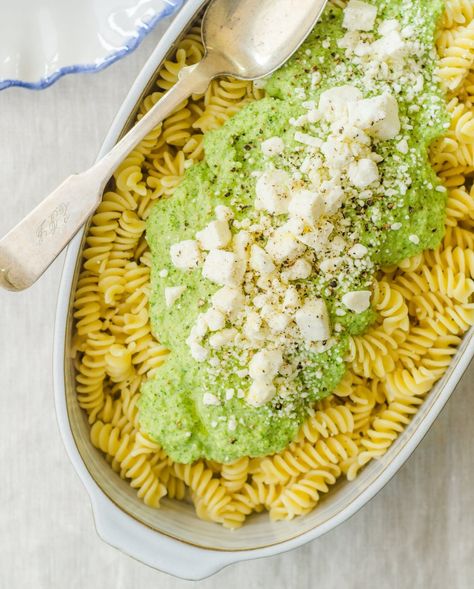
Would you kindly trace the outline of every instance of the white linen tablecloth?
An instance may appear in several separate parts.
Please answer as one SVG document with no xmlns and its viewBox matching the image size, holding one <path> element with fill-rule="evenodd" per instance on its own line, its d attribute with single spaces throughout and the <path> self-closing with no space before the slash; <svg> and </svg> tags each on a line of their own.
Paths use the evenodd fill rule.
<svg viewBox="0 0 474 589">
<path fill-rule="evenodd" d="M 147 568 L 101 542 L 95 533 L 88 498 L 66 456 L 56 425 L 52 386 L 52 345 L 54 314 L 62 263 L 61 257 L 33 289 L 19 294 L 0 292 L 0 386 L 2 403 L 0 410 L 0 589 L 131 589 L 149 587 L 172 589 L 195 586 Z M 447 407 L 410 461 L 376 498 L 348 522 L 321 539 L 294 552 L 279 557 L 240 564 L 196 585 L 203 589 L 232 588 L 411 589 L 467 589 L 474 585 L 474 404 L 474 365 L 467 373 Z M 92 164 L 114 114 L 160 35 L 156 30 L 134 54 L 100 74 L 68 76 L 41 93 L 12 88 L 0 93 L 0 236 L 66 176 Z"/>
</svg>

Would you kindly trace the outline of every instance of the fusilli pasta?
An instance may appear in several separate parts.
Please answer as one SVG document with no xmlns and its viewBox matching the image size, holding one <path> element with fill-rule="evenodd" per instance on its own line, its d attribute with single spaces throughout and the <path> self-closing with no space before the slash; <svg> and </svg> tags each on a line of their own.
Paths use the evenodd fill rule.
<svg viewBox="0 0 474 589">
<path fill-rule="evenodd" d="M 173 464 L 159 445 L 140 432 L 137 406 L 141 385 L 165 361 L 168 351 L 151 334 L 148 311 L 151 259 L 144 236 L 145 222 L 156 199 L 172 195 L 188 167 L 203 158 L 203 139 L 205 132 L 219 127 L 245 105 L 264 96 L 253 83 L 226 78 L 214 80 L 204 95 L 196 95 L 184 102 L 135 149 L 116 170 L 112 188 L 105 193 L 88 229 L 74 302 L 75 335 L 72 344 L 75 357 L 78 402 L 88 415 L 93 445 L 102 451 L 114 470 L 129 482 L 148 506 L 158 507 L 163 496 L 178 500 L 193 499 L 198 517 L 232 528 L 239 527 L 251 513 L 268 510 L 273 520 L 289 520 L 311 510 L 342 474 L 351 481 L 365 464 L 382 455 L 410 422 L 428 392 L 447 369 L 464 333 L 474 324 L 474 186 L 474 3 L 470 0 L 447 0 L 445 14 L 437 42 L 440 75 L 449 93 L 447 106 L 452 120 L 446 135 L 431 146 L 431 162 L 448 191 L 446 233 L 440 247 L 381 270 L 374 286 L 373 307 L 377 314 L 375 324 L 363 335 L 350 337 L 347 373 L 332 395 L 315 406 L 293 443 L 280 454 L 255 459 L 243 458 L 229 465 L 203 461 L 192 464 Z M 197 63 L 203 56 L 200 29 L 197 23 L 178 44 L 173 56 L 165 61 L 157 77 L 156 89 L 141 102 L 138 118 L 144 115 L 177 80 L 182 67 Z M 331 0 L 336 6 L 345 6 L 344 0 Z"/>
</svg>

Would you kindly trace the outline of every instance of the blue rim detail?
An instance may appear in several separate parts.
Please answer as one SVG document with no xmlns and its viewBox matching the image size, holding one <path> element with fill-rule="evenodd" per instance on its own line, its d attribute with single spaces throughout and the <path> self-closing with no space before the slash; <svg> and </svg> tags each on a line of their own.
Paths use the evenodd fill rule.
<svg viewBox="0 0 474 589">
<path fill-rule="evenodd" d="M 65 66 L 45 78 L 43 78 L 36 82 L 26 82 L 21 80 L 11 79 L 0 80 L 0 91 L 12 87 L 20 87 L 28 89 L 39 90 L 45 89 L 67 74 L 80 73 L 94 73 L 102 70 L 134 51 L 159 22 L 170 16 L 184 4 L 185 0 L 165 0 L 168 6 L 148 21 L 142 24 L 137 30 L 136 35 L 127 41 L 123 48 L 107 56 L 99 64 L 85 64 Z"/>
</svg>

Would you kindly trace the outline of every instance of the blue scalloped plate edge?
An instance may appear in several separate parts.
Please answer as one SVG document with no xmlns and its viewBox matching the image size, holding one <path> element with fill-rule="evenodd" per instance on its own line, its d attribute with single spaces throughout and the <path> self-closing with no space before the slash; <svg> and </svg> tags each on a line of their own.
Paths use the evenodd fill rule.
<svg viewBox="0 0 474 589">
<path fill-rule="evenodd" d="M 12 87 L 20 87 L 28 89 L 39 90 L 45 89 L 67 74 L 82 73 L 96 73 L 106 68 L 135 50 L 140 45 L 143 40 L 155 27 L 159 22 L 172 15 L 181 8 L 186 0 L 174 0 L 174 4 L 168 4 L 168 7 L 163 10 L 137 29 L 137 34 L 126 42 L 123 48 L 116 52 L 111 54 L 105 58 L 98 64 L 84 64 L 65 66 L 61 68 L 49 76 L 43 78 L 36 82 L 26 82 L 21 80 L 11 79 L 0 80 L 0 91 Z"/>
</svg>

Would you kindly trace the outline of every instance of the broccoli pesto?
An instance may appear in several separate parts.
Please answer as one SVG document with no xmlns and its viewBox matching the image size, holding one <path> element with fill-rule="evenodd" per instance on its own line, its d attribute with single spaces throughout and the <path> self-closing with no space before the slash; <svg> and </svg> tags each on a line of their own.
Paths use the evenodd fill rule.
<svg viewBox="0 0 474 589">
<path fill-rule="evenodd" d="M 150 314 L 154 334 L 172 351 L 167 361 L 142 388 L 139 418 L 142 429 L 158 441 L 175 462 L 190 462 L 201 457 L 228 463 L 242 456 L 262 456 L 282 450 L 295 436 L 310 406 L 333 392 L 344 373 L 349 337 L 364 332 L 377 318 L 369 303 L 376 270 L 439 244 L 444 231 L 446 195 L 428 161 L 428 147 L 443 131 L 447 119 L 444 99 L 435 77 L 434 35 L 442 1 L 379 0 L 368 3 L 351 3 L 346 10 L 329 6 L 314 31 L 295 56 L 266 82 L 266 98 L 246 106 L 218 130 L 205 134 L 205 161 L 192 165 L 173 196 L 156 204 L 148 221 L 147 238 L 153 257 Z"/>
</svg>

